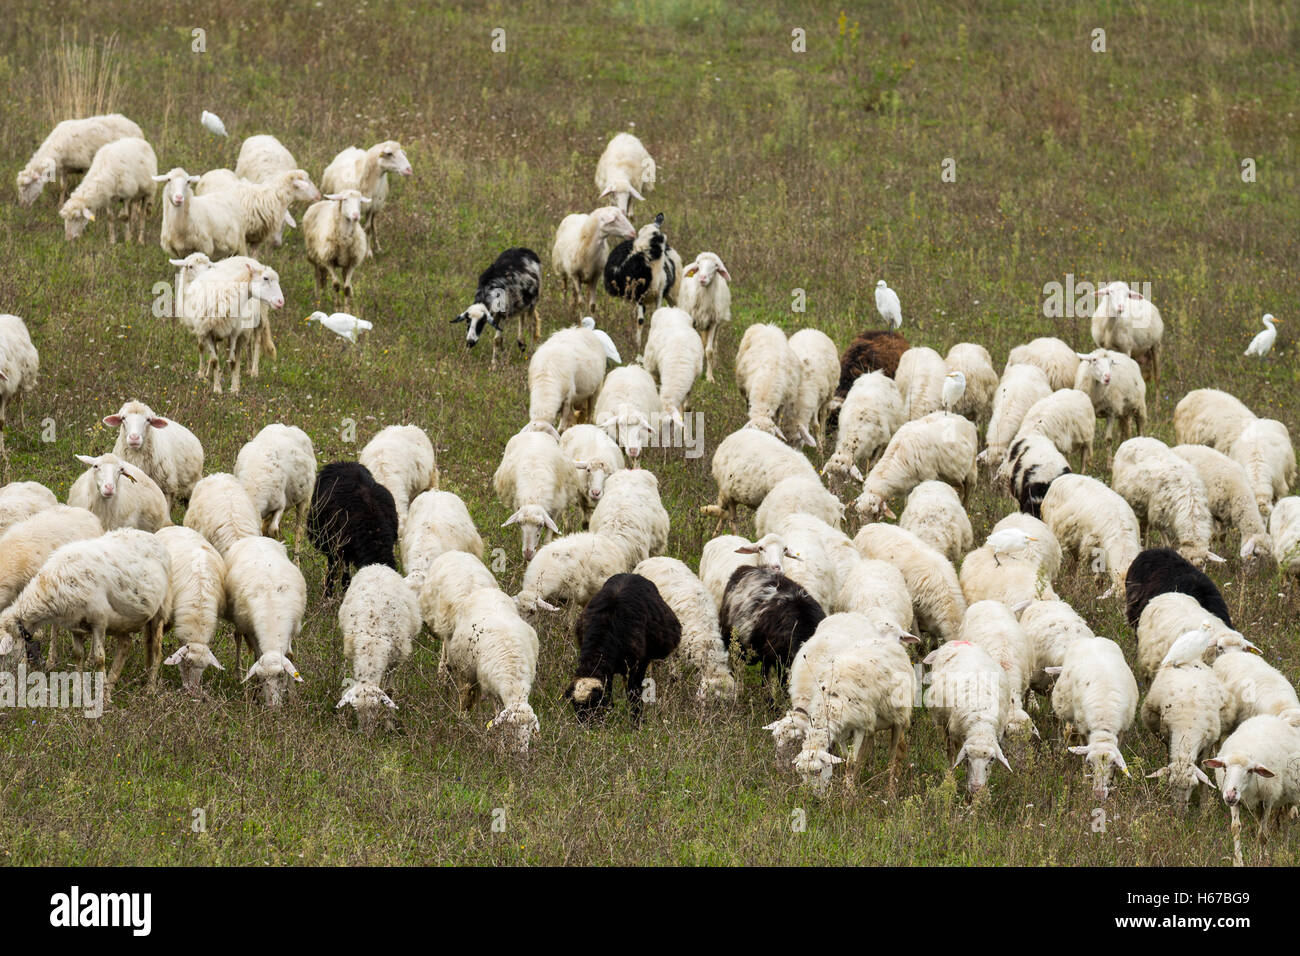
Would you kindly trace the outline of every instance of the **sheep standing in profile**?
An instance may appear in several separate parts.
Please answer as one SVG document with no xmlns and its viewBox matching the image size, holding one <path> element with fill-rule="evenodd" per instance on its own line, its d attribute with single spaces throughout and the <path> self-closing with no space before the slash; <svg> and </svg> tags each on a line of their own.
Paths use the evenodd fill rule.
<svg viewBox="0 0 1300 956">
<path fill-rule="evenodd" d="M 392 140 L 379 143 L 365 150 L 352 146 L 340 152 L 323 171 L 320 183 L 321 191 L 327 193 L 341 193 L 347 190 L 356 190 L 367 200 L 361 225 L 367 234 L 367 254 L 372 255 L 379 250 L 375 221 L 378 214 L 385 206 L 389 188 L 387 174 L 392 171 L 406 178 L 414 172 L 400 144 Z"/>
<path fill-rule="evenodd" d="M 652 305 L 652 312 L 665 304 L 675 305 L 682 266 L 680 255 L 670 246 L 662 228 L 665 216 L 660 212 L 653 221 L 640 229 L 634 239 L 623 240 L 610 251 L 604 267 L 604 284 L 607 294 L 634 303 L 636 347 L 640 349 L 647 304 Z"/>
<path fill-rule="evenodd" d="M 157 172 L 157 161 L 152 147 L 142 139 L 131 137 L 117 140 L 104 146 L 96 153 L 90 168 L 82 182 L 60 209 L 60 214 L 65 223 L 65 237 L 70 240 L 78 238 L 96 215 L 106 213 L 111 243 L 116 243 L 115 204 L 121 202 L 127 214 L 125 241 L 130 243 L 132 228 L 136 230 L 138 243 L 143 244 L 147 213 L 152 204 Z"/>
<path fill-rule="evenodd" d="M 560 279 L 562 301 L 568 303 L 571 288 L 575 314 L 579 316 L 584 314 L 583 304 L 585 296 L 585 314 L 594 314 L 597 292 L 608 255 L 608 240 L 635 239 L 636 231 L 625 214 L 615 206 L 603 206 L 586 215 L 578 213 L 567 215 L 558 228 L 552 249 L 551 264 Z"/>
<path fill-rule="evenodd" d="M 39 356 L 22 319 L 12 314 L 0 314 L 0 457 L 5 454 L 4 436 L 9 403 L 16 398 L 20 398 L 36 388 L 39 368 Z"/>
<path fill-rule="evenodd" d="M 504 250 L 479 277 L 473 304 L 450 322 L 454 324 L 463 322 L 467 325 L 466 344 L 471 349 L 490 327 L 494 330 L 491 367 L 495 368 L 505 326 L 512 317 L 517 319 L 517 346 L 521 353 L 527 349 L 524 340 L 524 317 L 530 313 L 534 342 L 541 341 L 542 325 L 537 305 L 540 294 L 541 270 L 539 256 L 529 248 L 518 247 Z"/>
<path fill-rule="evenodd" d="M 58 205 L 62 206 L 67 196 L 70 176 L 87 172 L 95 156 L 102 147 L 116 140 L 128 137 L 143 138 L 142 130 L 137 124 L 120 114 L 115 113 L 63 121 L 57 124 L 18 174 L 17 183 L 20 205 L 31 206 L 39 196 L 46 183 L 58 181 L 59 187 Z"/>
</svg>

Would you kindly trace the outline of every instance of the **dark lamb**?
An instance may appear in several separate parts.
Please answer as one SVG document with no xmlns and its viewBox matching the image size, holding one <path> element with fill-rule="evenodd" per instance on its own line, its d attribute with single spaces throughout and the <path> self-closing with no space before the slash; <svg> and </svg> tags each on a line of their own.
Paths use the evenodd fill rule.
<svg viewBox="0 0 1300 956">
<path fill-rule="evenodd" d="M 604 284 L 606 292 L 613 297 L 635 302 L 637 325 L 636 331 L 638 345 L 645 318 L 646 302 L 653 301 L 656 309 L 667 299 L 671 303 L 675 301 L 675 289 L 681 266 L 680 259 L 670 246 L 662 230 L 664 215 L 660 212 L 652 222 L 642 227 L 635 238 L 622 241 L 611 250 L 605 263 Z"/>
<path fill-rule="evenodd" d="M 763 679 L 774 667 L 780 675 L 790 664 L 802 644 L 811 637 L 826 614 L 815 598 L 798 583 L 775 570 L 751 566 L 737 568 L 729 579 L 724 594 L 719 620 L 722 635 L 729 648 L 733 640 L 739 643 L 749 658 L 761 661 Z"/>
<path fill-rule="evenodd" d="M 340 578 L 345 591 L 351 581 L 349 569 L 380 563 L 396 570 L 395 549 L 398 532 L 398 517 L 392 493 L 376 481 L 368 469 L 357 462 L 337 462 L 326 465 L 318 474 L 308 516 L 308 537 L 313 546 L 328 559 L 324 589 L 326 596 L 332 594 L 336 577 Z"/>
<path fill-rule="evenodd" d="M 1127 618 L 1131 627 L 1136 629 L 1143 610 L 1152 599 L 1164 593 L 1175 592 L 1187 594 L 1196 599 L 1207 612 L 1219 618 L 1231 629 L 1232 624 L 1227 606 L 1220 592 L 1212 580 L 1172 548 L 1157 548 L 1142 551 L 1129 566 L 1125 581 Z"/>
<path fill-rule="evenodd" d="M 1019 503 L 1019 510 L 1041 520 L 1041 505 L 1052 481 L 1064 474 L 1072 473 L 1068 465 L 1061 468 L 1050 467 L 1041 463 L 1028 463 L 1023 458 L 1027 442 L 1022 438 L 1014 441 L 1008 450 L 1008 460 L 1011 465 L 1010 487 L 1013 495 Z"/>
<path fill-rule="evenodd" d="M 575 634 L 581 649 L 574 679 L 564 694 L 580 718 L 590 717 L 610 703 L 615 675 L 623 675 L 628 702 L 634 721 L 640 721 L 642 687 L 648 667 L 653 661 L 664 659 L 676 649 L 682 639 L 680 622 L 661 596 L 654 583 L 641 575 L 623 573 L 611 576 L 583 610 L 576 625 Z"/>
<path fill-rule="evenodd" d="M 494 331 L 492 361 L 495 365 L 505 325 L 511 317 L 518 317 L 517 344 L 521 352 L 526 348 L 524 340 L 524 316 L 531 312 L 534 340 L 541 338 L 541 321 L 537 306 L 540 294 L 541 268 L 539 256 L 529 248 L 517 247 L 505 250 L 479 277 L 474 303 L 450 322 L 454 324 L 462 322 L 467 324 L 466 346 L 471 349 L 491 325 Z"/>
</svg>

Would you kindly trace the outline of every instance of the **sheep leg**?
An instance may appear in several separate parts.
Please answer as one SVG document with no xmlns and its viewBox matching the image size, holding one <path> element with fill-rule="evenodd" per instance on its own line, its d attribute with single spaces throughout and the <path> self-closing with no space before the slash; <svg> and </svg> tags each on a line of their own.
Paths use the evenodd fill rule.
<svg viewBox="0 0 1300 956">
<path fill-rule="evenodd" d="M 642 717 L 642 688 L 646 672 L 646 665 L 640 665 L 629 670 L 626 680 L 627 699 L 634 726 L 640 726 Z"/>
<path fill-rule="evenodd" d="M 318 308 L 321 303 L 324 291 L 328 280 L 327 271 L 323 266 L 315 265 L 316 291 L 317 293 L 316 304 Z"/>
<path fill-rule="evenodd" d="M 895 796 L 906 756 L 907 748 L 907 742 L 903 727 L 899 725 L 894 725 L 891 730 L 891 753 L 889 765 L 889 793 L 891 797 Z"/>
<path fill-rule="evenodd" d="M 46 671 L 52 671 L 56 664 L 56 649 L 58 630 L 57 625 L 51 625 L 49 632 L 49 647 L 46 659 Z"/>
<path fill-rule="evenodd" d="M 147 624 L 147 643 L 146 647 L 147 653 L 148 680 L 147 686 L 150 691 L 156 691 L 158 674 L 162 658 L 162 646 L 163 632 L 166 625 L 166 619 L 160 616 Z"/>
<path fill-rule="evenodd" d="M 376 223 L 377 217 L 372 213 L 369 219 L 367 230 L 370 239 L 368 254 L 371 258 L 375 257 L 375 254 L 382 251 L 377 238 L 377 232 Z"/>
<path fill-rule="evenodd" d="M 305 527 L 307 515 L 307 508 L 305 504 L 301 502 L 295 506 L 296 518 L 295 517 L 294 545 L 294 560 L 296 565 L 300 563 L 301 545 L 305 532 Z"/>
<path fill-rule="evenodd" d="M 538 308 L 535 303 L 532 309 L 533 327 L 533 335 L 535 343 L 541 340 L 542 333 L 542 322 Z"/>
<path fill-rule="evenodd" d="M 458 690 L 459 706 L 463 713 L 471 711 L 477 702 L 479 697 L 479 688 L 477 683 L 463 684 L 459 685 Z"/>
<path fill-rule="evenodd" d="M 845 777 L 846 785 L 850 790 L 856 790 L 857 779 L 866 735 L 864 730 L 858 729 L 854 731 L 848 749 L 847 759 L 845 765 L 846 773 Z"/>
<path fill-rule="evenodd" d="M 237 677 L 241 669 L 240 665 L 242 645 L 242 635 L 237 629 L 233 636 L 235 657 L 234 670 Z"/>
<path fill-rule="evenodd" d="M 111 666 L 105 680 L 105 696 L 108 697 L 119 678 L 124 667 L 129 651 L 131 640 L 130 635 L 122 635 L 117 638 L 116 645 Z"/>
<path fill-rule="evenodd" d="M 503 336 L 499 329 L 494 333 L 492 353 L 490 364 L 490 369 L 496 369 L 497 365 L 498 354 Z"/>
<path fill-rule="evenodd" d="M 262 338 L 261 333 L 261 328 L 266 322 L 264 321 L 252 332 L 250 348 L 250 366 L 249 371 L 250 377 L 255 378 L 259 377 L 259 364 Z"/>
<path fill-rule="evenodd" d="M 524 340 L 524 314 L 521 310 L 517 317 L 517 345 L 521 353 L 526 351 L 526 346 Z"/>
<path fill-rule="evenodd" d="M 117 244 L 116 235 L 115 220 L 116 216 L 114 216 L 111 209 L 105 217 L 107 219 L 110 235 L 110 244 Z"/>
<path fill-rule="evenodd" d="M 1230 809 L 1231 822 L 1230 826 L 1233 842 L 1233 866 L 1238 867 L 1245 866 L 1241 850 L 1241 820 L 1238 806 L 1232 805 Z"/>
</svg>

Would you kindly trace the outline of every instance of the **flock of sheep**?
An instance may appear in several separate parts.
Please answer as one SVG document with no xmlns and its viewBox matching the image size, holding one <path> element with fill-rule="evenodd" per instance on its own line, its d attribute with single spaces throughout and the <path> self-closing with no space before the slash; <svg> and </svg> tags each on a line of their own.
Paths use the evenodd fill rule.
<svg viewBox="0 0 1300 956">
<path fill-rule="evenodd" d="M 1122 745 L 1140 709 L 1144 725 L 1169 745 L 1169 763 L 1157 772 L 1183 807 L 1200 785 L 1221 790 L 1238 836 L 1241 805 L 1269 818 L 1300 803 L 1300 705 L 1292 684 L 1237 630 L 1205 567 L 1226 535 L 1239 536 L 1238 559 L 1252 568 L 1270 560 L 1300 574 L 1300 497 L 1287 497 L 1297 473 L 1289 429 L 1219 390 L 1196 389 L 1176 405 L 1176 448 L 1147 436 L 1146 375 L 1158 382 L 1163 325 L 1156 305 L 1121 282 L 1097 291 L 1090 353 L 1048 337 L 1013 348 L 1000 376 L 986 348 L 961 342 L 944 354 L 906 343 L 899 297 L 880 281 L 876 303 L 889 328 L 863 332 L 843 352 L 820 330 L 749 325 L 735 353 L 735 372 L 749 422 L 717 443 L 711 463 L 718 501 L 701 509 L 718 522 L 695 571 L 666 552 L 671 524 L 644 449 L 674 445 L 700 376 L 713 383 L 719 329 L 730 320 L 730 272 L 712 251 L 686 264 L 665 237 L 663 215 L 636 229 L 632 209 L 655 186 L 656 163 L 636 137 L 618 134 L 597 163 L 596 187 L 609 204 L 562 220 L 550 262 L 576 323 L 541 339 L 541 257 L 523 246 L 503 251 L 480 277 L 473 304 L 458 316 L 470 347 L 492 328 L 494 364 L 510 318 L 521 350 L 531 333 L 528 420 L 506 445 L 492 483 L 528 561 L 519 593 L 507 596 L 483 561 L 483 542 L 462 499 L 440 488 L 433 444 L 417 426 L 384 427 L 354 461 L 318 466 L 310 437 L 296 427 L 271 423 L 240 451 L 232 473 L 204 474 L 203 444 L 186 427 L 133 400 L 103 421 L 119 433 L 112 453 L 78 457 L 87 467 L 62 505 L 43 485 L 18 481 L 0 490 L 0 654 L 40 654 L 35 635 L 49 626 L 48 665 L 55 663 L 58 628 L 69 630 L 84 664 L 102 670 L 107 636 L 119 639 L 107 686 L 117 683 L 133 632 L 145 632 L 150 686 L 156 681 L 168 628 L 185 690 L 198 695 L 220 618 L 235 626 L 235 667 L 247 642 L 264 702 L 274 707 L 301 676 L 292 659 L 308 593 L 297 563 L 304 536 L 329 560 L 324 590 L 344 589 L 338 620 L 352 674 L 340 699 L 370 731 L 397 705 L 384 687 L 423 626 L 440 642 L 440 664 L 467 710 L 486 695 L 504 746 L 523 752 L 539 725 L 530 703 L 540 647 L 534 621 L 564 606 L 578 608 L 578 660 L 565 695 L 583 719 L 609 706 L 618 677 L 637 718 L 648 669 L 659 660 L 693 679 L 700 700 L 734 700 L 742 660 L 786 681 L 790 709 L 769 725 L 779 758 L 812 786 L 825 787 L 842 761 L 852 787 L 865 742 L 891 732 L 890 788 L 897 784 L 915 704 L 922 699 L 973 793 L 1027 736 L 1059 735 L 1082 758 L 1098 800 L 1127 772 Z M 246 139 L 235 171 L 157 173 L 153 152 L 129 119 L 107 116 L 59 124 L 18 177 L 20 200 L 31 205 L 43 184 L 86 173 L 61 208 L 70 239 L 99 215 L 123 215 L 141 237 L 156 183 L 163 182 L 162 244 L 182 273 L 181 315 L 200 341 L 200 373 L 219 391 L 223 361 L 237 389 L 241 355 L 274 352 L 266 309 L 284 305 L 276 273 L 245 253 L 280 238 L 295 202 L 308 202 L 303 237 L 319 282 L 350 296 L 353 271 L 372 253 L 389 174 L 412 169 L 397 142 L 339 153 L 316 187 L 273 136 Z M 1134 662 L 1052 589 L 1067 554 L 1123 595 L 1138 644 Z M 34 386 L 38 358 L 21 318 L 0 316 L 0 430 L 8 400 Z M 628 364 L 591 316 L 599 285 L 629 308 L 639 358 Z M 979 481 L 990 480 L 1019 503 L 977 547 L 965 504 Z M 1111 485 L 1089 476 L 1099 416 L 1113 449 Z M 844 493 L 853 484 L 860 531 L 846 535 Z M 754 509 L 755 539 L 735 535 L 739 506 Z M 290 508 L 296 525 L 294 559 L 277 539 Z M 908 650 L 926 639 L 924 681 Z M 1170 547 L 1143 549 L 1144 534 L 1163 536 Z M 820 474 L 803 448 L 825 451 Z M 1034 697 L 1049 697 L 1053 723 Z M 183 527 L 169 517 L 184 502 Z"/>
</svg>

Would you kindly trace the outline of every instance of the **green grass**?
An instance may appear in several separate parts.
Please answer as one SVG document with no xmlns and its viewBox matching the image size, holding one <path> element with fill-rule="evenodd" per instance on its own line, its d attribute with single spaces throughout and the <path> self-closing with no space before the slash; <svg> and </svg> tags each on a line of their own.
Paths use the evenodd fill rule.
<svg viewBox="0 0 1300 956">
<path fill-rule="evenodd" d="M 134 396 L 192 427 L 205 443 L 209 471 L 230 469 L 240 445 L 272 420 L 305 428 L 323 463 L 357 454 L 340 436 L 350 418 L 362 443 L 385 423 L 417 422 L 436 439 L 444 487 L 464 497 L 490 548 L 504 549 L 503 587 L 517 589 L 524 566 L 489 482 L 504 444 L 528 414 L 524 363 L 517 358 L 494 373 L 448 321 L 471 301 L 476 275 L 506 245 L 530 245 L 546 260 L 562 215 L 597 205 L 591 171 L 607 137 L 634 124 L 660 164 L 659 185 L 640 212 L 666 212 L 669 240 L 686 255 L 717 250 L 733 274 L 733 326 L 723 336 L 718 384 L 696 386 L 707 445 L 704 459 L 651 454 L 673 522 L 669 552 L 694 566 L 712 527 L 697 511 L 715 495 L 708 462 L 717 441 L 745 421 L 730 362 L 742 329 L 754 320 L 825 329 L 842 347 L 859 328 L 877 326 L 871 287 L 882 276 L 901 294 L 908 340 L 944 351 L 956 341 L 982 342 L 1001 364 L 1011 346 L 1043 333 L 1088 346 L 1087 320 L 1042 318 L 1043 285 L 1056 280 L 1147 280 L 1166 321 L 1163 382 L 1149 394 L 1152 435 L 1172 440 L 1172 406 L 1191 387 L 1226 387 L 1261 414 L 1300 424 L 1292 331 L 1300 194 L 1297 184 L 1298 10 L 1287 2 L 994 3 L 937 7 L 899 1 L 844 7 L 834 5 L 630 0 L 609 5 L 231 2 L 195 14 L 188 4 L 134 0 L 78 7 L 13 0 L 0 24 L 0 79 L 9 91 L 0 136 L 11 178 L 50 127 L 37 65 L 65 28 L 85 41 L 117 33 L 122 69 L 118 108 L 141 124 L 164 168 L 233 166 L 243 136 L 273 131 L 315 176 L 340 148 L 400 139 L 417 173 L 394 187 L 379 225 L 385 253 L 358 271 L 358 311 L 377 327 L 356 349 L 301 321 L 315 306 L 311 275 L 297 232 L 267 259 L 280 272 L 289 305 L 274 320 L 279 356 L 237 396 L 214 396 L 193 378 L 194 344 L 176 325 L 150 316 L 151 285 L 173 278 L 157 245 L 108 247 L 102 222 L 69 245 L 48 194 L 31 210 L 0 202 L 0 308 L 24 316 L 42 355 L 42 384 L 9 425 L 9 479 L 39 479 L 63 495 L 80 469 L 72 455 L 109 450 L 113 437 L 97 420 Z M 583 731 L 559 699 L 573 665 L 572 611 L 544 624 L 535 701 L 543 731 L 526 761 L 498 755 L 485 727 L 488 711 L 458 716 L 427 636 L 396 679 L 400 729 L 365 739 L 333 710 L 344 671 L 334 603 L 320 600 L 323 560 L 303 559 L 312 599 L 296 656 L 307 682 L 280 713 L 248 700 L 233 673 L 207 672 L 208 701 L 188 701 L 171 671 L 157 696 L 143 691 L 139 657 L 129 664 L 112 710 L 97 722 L 58 712 L 0 712 L 0 860 L 25 864 L 492 863 L 1221 864 L 1231 858 L 1225 810 L 1213 793 L 1182 818 L 1147 772 L 1164 763 L 1159 742 L 1138 727 L 1125 743 L 1132 772 L 1108 803 L 1105 832 L 1096 832 L 1080 759 L 1064 754 L 1054 718 L 1039 715 L 1046 743 L 1018 754 L 974 805 L 948 771 L 928 715 L 918 711 L 909 738 L 911 769 L 897 800 L 885 800 L 883 751 L 872 755 L 858 789 L 815 796 L 773 765 L 768 706 L 752 673 L 737 706 L 699 712 L 681 683 L 665 682 L 660 705 L 634 733 L 622 711 Z M 1214 573 L 1243 629 L 1290 676 L 1300 675 L 1297 600 L 1274 570 L 1244 579 L 1235 559 Z M 1134 649 L 1120 606 L 1071 565 L 1056 586 L 1100 632 Z M 1240 357 L 1265 310 L 1284 319 L 1276 351 L 1263 363 Z M 1300 845 L 1295 826 L 1262 849 L 1247 841 L 1247 861 L 1295 865 Z M 970 508 L 978 536 L 1015 504 L 983 485 Z M 628 319 L 602 300 L 602 323 L 631 354 Z M 542 309 L 548 332 L 569 322 L 548 276 Z M 221 115 L 232 138 L 214 141 L 197 123 L 202 108 Z M 191 53 L 191 28 L 206 29 L 207 53 Z M 1105 28 L 1109 53 L 1090 52 L 1093 28 Z M 493 28 L 506 29 L 507 53 L 489 52 Z M 807 290 L 807 313 L 790 312 L 793 289 Z M 806 30 L 807 53 L 791 52 L 792 29 Z M 1242 158 L 1256 160 L 1257 182 L 1241 182 Z M 191 832 L 193 809 L 205 809 L 207 832 Z M 946 157 L 956 159 L 956 183 L 939 179 Z M 230 664 L 224 628 L 216 652 Z"/>
</svg>

